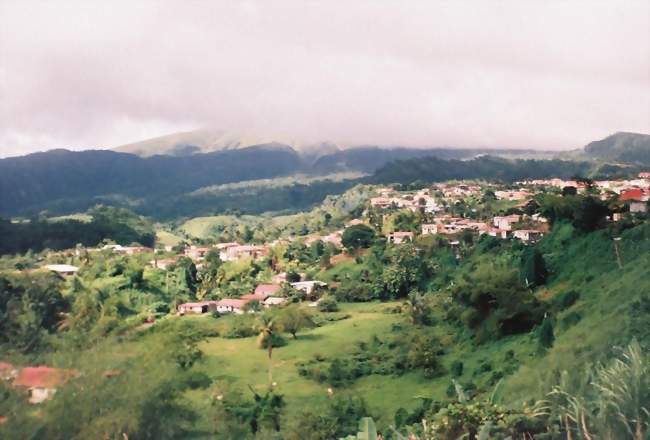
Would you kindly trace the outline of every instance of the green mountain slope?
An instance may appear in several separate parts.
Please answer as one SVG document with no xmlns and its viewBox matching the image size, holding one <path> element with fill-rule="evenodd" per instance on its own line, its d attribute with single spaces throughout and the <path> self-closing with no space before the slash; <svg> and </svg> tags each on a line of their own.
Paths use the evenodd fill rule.
<svg viewBox="0 0 650 440">
<path fill-rule="evenodd" d="M 644 134 L 624 132 L 618 132 L 601 140 L 592 142 L 585 146 L 585 153 L 592 158 L 632 164 L 650 165 L 650 135 Z"/>
</svg>

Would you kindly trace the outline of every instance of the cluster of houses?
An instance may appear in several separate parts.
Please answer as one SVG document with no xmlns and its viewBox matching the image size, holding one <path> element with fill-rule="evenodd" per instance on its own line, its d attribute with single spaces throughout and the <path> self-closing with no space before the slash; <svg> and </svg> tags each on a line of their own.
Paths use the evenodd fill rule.
<svg viewBox="0 0 650 440">
<path fill-rule="evenodd" d="M 250 313 L 255 310 L 250 306 L 255 302 L 261 307 L 268 308 L 282 305 L 288 301 L 286 297 L 280 295 L 282 288 L 281 284 L 261 284 L 256 287 L 253 293 L 245 294 L 238 298 L 229 298 L 218 300 L 210 300 L 195 302 L 191 302 L 180 304 L 177 308 L 178 315 L 193 314 L 217 313 L 222 314 L 239 314 Z M 301 281 L 297 282 L 289 283 L 291 287 L 304 293 L 306 297 L 313 297 L 316 291 L 327 286 L 326 283 L 319 281 Z"/>
</svg>

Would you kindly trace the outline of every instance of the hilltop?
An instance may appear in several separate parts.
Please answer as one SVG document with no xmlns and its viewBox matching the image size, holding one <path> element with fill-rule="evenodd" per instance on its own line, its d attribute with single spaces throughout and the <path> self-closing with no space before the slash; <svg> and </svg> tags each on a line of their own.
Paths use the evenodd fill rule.
<svg viewBox="0 0 650 440">
<path fill-rule="evenodd" d="M 618 132 L 603 139 L 589 143 L 584 150 L 588 156 L 597 159 L 650 166 L 650 135 L 646 134 L 623 132 Z"/>
</svg>

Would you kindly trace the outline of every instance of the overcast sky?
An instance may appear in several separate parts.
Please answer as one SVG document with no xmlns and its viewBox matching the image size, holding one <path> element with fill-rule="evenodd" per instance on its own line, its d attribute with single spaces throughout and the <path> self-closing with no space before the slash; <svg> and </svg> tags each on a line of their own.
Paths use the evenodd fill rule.
<svg viewBox="0 0 650 440">
<path fill-rule="evenodd" d="M 252 134 L 290 136 L 304 141 L 327 140 L 348 144 L 375 144 L 417 146 L 492 146 L 496 147 L 573 148 L 616 131 L 650 132 L 650 1 L 431 1 L 258 1 L 52 1 L 0 0 L 0 157 L 59 147 L 75 149 L 106 148 L 182 130 L 212 128 Z"/>
</svg>

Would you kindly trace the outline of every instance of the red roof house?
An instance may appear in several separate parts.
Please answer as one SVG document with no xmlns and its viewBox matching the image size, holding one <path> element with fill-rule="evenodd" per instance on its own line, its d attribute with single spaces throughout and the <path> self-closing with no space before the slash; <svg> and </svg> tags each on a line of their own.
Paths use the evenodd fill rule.
<svg viewBox="0 0 650 440">
<path fill-rule="evenodd" d="M 268 297 L 273 295 L 281 289 L 281 286 L 278 284 L 261 284 L 256 287 L 254 294 L 258 294 L 265 295 Z"/>
<path fill-rule="evenodd" d="M 71 378 L 76 376 L 80 373 L 74 370 L 65 370 L 44 366 L 37 366 L 35 367 L 26 367 L 21 369 L 14 381 L 13 385 L 19 387 L 23 387 L 29 390 L 30 396 L 29 403 L 40 403 L 53 395 L 58 387 L 66 382 Z"/>
<path fill-rule="evenodd" d="M 623 201 L 640 200 L 643 198 L 644 194 L 642 190 L 638 188 L 634 188 L 634 189 L 627 190 L 622 192 L 620 196 L 620 200 Z"/>
</svg>

